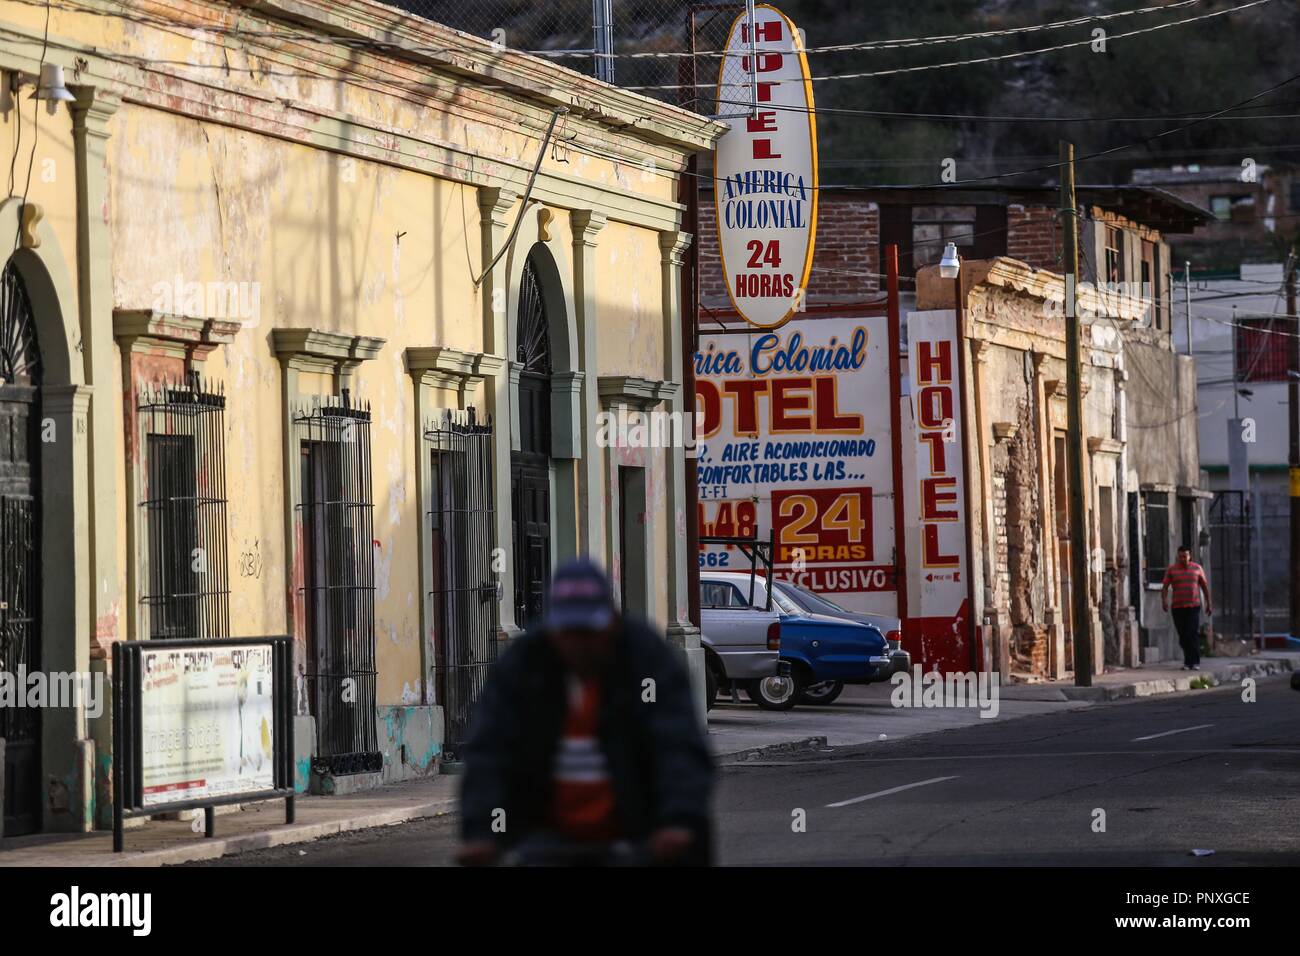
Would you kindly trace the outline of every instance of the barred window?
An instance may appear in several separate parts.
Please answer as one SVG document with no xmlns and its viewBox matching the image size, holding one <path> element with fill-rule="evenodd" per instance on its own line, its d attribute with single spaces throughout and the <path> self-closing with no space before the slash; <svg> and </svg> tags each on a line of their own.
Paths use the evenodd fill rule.
<svg viewBox="0 0 1300 956">
<path fill-rule="evenodd" d="M 229 636 L 229 609 L 224 442 L 224 396 L 194 374 L 185 382 L 149 388 L 141 392 L 138 410 L 143 548 L 142 604 L 147 616 L 147 632 L 151 639 L 203 639 Z"/>
</svg>

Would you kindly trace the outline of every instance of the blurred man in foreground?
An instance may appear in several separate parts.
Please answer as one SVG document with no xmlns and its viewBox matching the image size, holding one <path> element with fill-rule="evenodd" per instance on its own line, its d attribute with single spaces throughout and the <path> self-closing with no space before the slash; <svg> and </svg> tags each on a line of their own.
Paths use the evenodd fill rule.
<svg viewBox="0 0 1300 956">
<path fill-rule="evenodd" d="M 623 863 L 706 865 L 711 861 L 709 806 L 713 768 L 685 672 L 670 646 L 641 622 L 620 615 L 614 608 L 609 582 L 599 567 L 582 558 L 564 563 L 554 575 L 548 612 L 541 627 L 515 640 L 492 671 L 476 708 L 466 753 L 461 805 L 463 846 L 457 858 L 466 866 L 498 863 L 505 854 L 525 865 L 609 865 Z"/>
</svg>

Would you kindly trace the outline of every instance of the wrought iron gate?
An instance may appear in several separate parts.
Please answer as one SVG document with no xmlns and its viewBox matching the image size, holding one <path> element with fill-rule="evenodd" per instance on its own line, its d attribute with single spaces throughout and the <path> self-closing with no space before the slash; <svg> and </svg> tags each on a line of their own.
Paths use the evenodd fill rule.
<svg viewBox="0 0 1300 956">
<path fill-rule="evenodd" d="M 12 262 L 0 273 L 0 670 L 21 681 L 20 672 L 40 669 L 40 491 L 39 444 L 41 366 L 30 298 Z M 4 739 L 3 835 L 16 836 L 41 828 L 40 708 L 12 706 L 0 708 L 0 738 Z"/>
<path fill-rule="evenodd" d="M 430 461 L 431 592 L 434 626 L 434 658 L 437 699 L 446 713 L 446 759 L 455 759 L 467 739 L 471 711 L 483 688 L 489 668 L 497 659 L 500 594 L 494 564 L 496 545 L 494 495 L 492 480 L 492 423 L 478 423 L 474 409 L 463 412 L 445 412 L 426 425 L 425 438 Z"/>
<path fill-rule="evenodd" d="M 303 594 L 306 622 L 306 673 L 309 707 L 316 721 L 317 751 L 314 768 L 335 775 L 377 772 L 383 768 L 377 741 L 373 531 L 373 506 L 371 498 L 370 408 L 353 406 L 346 388 L 340 398 L 314 399 L 311 408 L 300 408 L 294 416 L 294 440 L 300 455 L 298 508 L 302 533 Z"/>
<path fill-rule="evenodd" d="M 1215 491 L 1209 510 L 1210 564 L 1208 571 L 1214 603 L 1213 625 L 1216 632 L 1226 638 L 1247 639 L 1255 637 L 1256 625 L 1252 595 L 1250 501 L 1248 493 L 1240 491 Z"/>
</svg>

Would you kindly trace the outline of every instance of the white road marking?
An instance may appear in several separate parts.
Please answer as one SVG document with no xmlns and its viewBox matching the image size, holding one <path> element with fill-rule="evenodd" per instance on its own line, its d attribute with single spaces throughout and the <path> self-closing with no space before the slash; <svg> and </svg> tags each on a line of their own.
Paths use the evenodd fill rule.
<svg viewBox="0 0 1300 956">
<path fill-rule="evenodd" d="M 946 781 L 956 779 L 956 775 L 933 778 L 910 784 L 900 786 L 827 805 L 827 808 L 838 808 L 890 795 L 915 788 Z"/>
<path fill-rule="evenodd" d="M 1185 728 L 1177 729 L 1149 735 L 1133 738 L 1131 742 L 1137 742 L 1146 741 L 1172 735 L 1189 732 L 1214 726 L 1213 724 L 1203 724 Z"/>
</svg>

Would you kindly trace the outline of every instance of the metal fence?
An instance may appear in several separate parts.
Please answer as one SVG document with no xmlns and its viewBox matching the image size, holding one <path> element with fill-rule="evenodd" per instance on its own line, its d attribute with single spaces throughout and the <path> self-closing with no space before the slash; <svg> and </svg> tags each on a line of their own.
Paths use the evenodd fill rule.
<svg viewBox="0 0 1300 956">
<path fill-rule="evenodd" d="M 1250 501 L 1247 493 L 1240 491 L 1217 491 L 1209 508 L 1208 524 L 1211 554 L 1210 576 L 1215 615 L 1212 622 L 1215 630 L 1222 638 L 1253 639 L 1257 629 L 1252 594 Z"/>
<path fill-rule="evenodd" d="M 736 15 L 746 9 L 746 3 L 704 4 L 675 0 L 551 0 L 542 4 L 532 0 L 391 0 L 392 6 L 500 44 L 507 48 L 546 56 L 567 67 L 627 88 L 641 88 L 647 95 L 696 109 L 695 96 L 692 90 L 654 89 L 698 82 L 708 83 L 709 107 L 700 112 L 712 112 L 713 90 L 720 61 L 717 54 Z M 739 60 L 727 68 L 740 72 Z"/>
<path fill-rule="evenodd" d="M 152 639 L 210 639 L 229 635 L 229 589 L 226 508 L 224 394 L 194 372 L 187 381 L 146 388 L 140 393 L 137 414 L 140 455 L 142 554 L 145 564 L 141 602 L 148 614 L 148 633 Z"/>
<path fill-rule="evenodd" d="M 499 619 L 499 591 L 493 559 L 496 546 L 494 495 L 492 480 L 492 423 L 479 423 L 473 408 L 463 412 L 445 411 L 425 425 L 426 452 L 430 457 L 431 592 L 434 624 L 435 674 L 438 703 L 443 706 L 447 724 L 445 759 L 455 759 L 466 741 L 472 709 L 482 691 L 489 668 L 497 658 Z"/>
<path fill-rule="evenodd" d="M 316 770 L 337 775 L 380 771 L 383 759 L 377 745 L 373 525 L 371 484 L 370 407 L 355 407 L 346 388 L 339 398 L 314 398 L 310 407 L 299 408 L 294 415 L 294 444 L 300 455 L 298 509 L 302 534 L 303 592 L 307 641 L 306 675 L 309 705 L 316 720 L 317 744 Z"/>
</svg>

